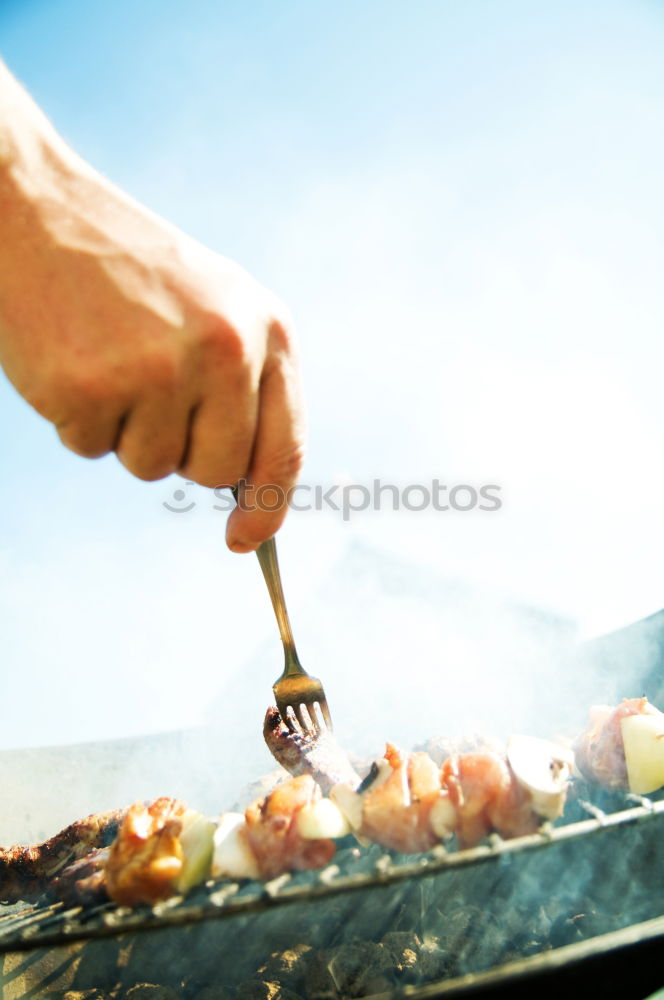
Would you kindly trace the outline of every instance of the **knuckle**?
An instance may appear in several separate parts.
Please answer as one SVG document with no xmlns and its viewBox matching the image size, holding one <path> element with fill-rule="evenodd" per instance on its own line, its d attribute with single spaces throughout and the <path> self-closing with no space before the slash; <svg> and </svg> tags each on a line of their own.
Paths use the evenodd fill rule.
<svg viewBox="0 0 664 1000">
<path fill-rule="evenodd" d="M 145 380 L 152 390 L 171 391 L 177 386 L 180 370 L 180 366 L 173 352 L 162 350 L 152 352 L 145 360 L 143 367 Z"/>
<path fill-rule="evenodd" d="M 206 362 L 210 362 L 240 370 L 249 367 L 248 345 L 239 328 L 222 317 L 217 316 L 209 318 L 203 322 L 199 335 L 199 341 L 203 357 Z"/>
<path fill-rule="evenodd" d="M 285 307 L 280 307 L 274 311 L 273 317 L 268 324 L 268 343 L 270 353 L 297 356 L 297 340 L 294 325 L 289 312 Z"/>
</svg>

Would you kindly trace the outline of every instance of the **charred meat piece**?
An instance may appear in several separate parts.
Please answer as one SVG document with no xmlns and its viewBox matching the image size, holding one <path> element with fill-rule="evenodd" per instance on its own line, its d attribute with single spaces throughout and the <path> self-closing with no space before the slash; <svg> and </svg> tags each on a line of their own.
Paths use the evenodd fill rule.
<svg viewBox="0 0 664 1000">
<path fill-rule="evenodd" d="M 338 744 L 328 729 L 312 735 L 293 732 L 285 725 L 276 707 L 269 707 L 265 717 L 263 732 L 266 743 L 270 751 L 277 761 L 294 777 L 304 774 L 310 774 L 318 784 L 325 795 L 337 784 L 350 784 L 353 788 L 358 786 L 361 780 L 351 765 L 347 754 Z"/>
<path fill-rule="evenodd" d="M 110 845 L 116 835 L 120 825 L 127 813 L 126 808 L 89 816 L 71 824 L 53 837 L 37 845 L 0 848 L 0 902 L 33 901 L 39 898 L 53 879 L 62 873 L 67 866 L 90 853 L 94 849 Z"/>
<path fill-rule="evenodd" d="M 152 903 L 168 898 L 175 894 L 174 882 L 183 867 L 183 853 L 179 837 L 182 830 L 182 818 L 186 810 L 184 804 L 177 800 L 163 797 L 148 806 L 137 802 L 129 809 L 110 851 L 106 865 L 106 876 L 108 892 L 112 899 L 120 904 Z"/>
<path fill-rule="evenodd" d="M 73 862 L 64 868 L 60 874 L 49 882 L 45 890 L 45 897 L 62 901 L 69 905 L 92 905 L 109 900 L 106 884 L 105 867 L 109 853 L 109 848 L 93 848 L 86 856 Z"/>
<path fill-rule="evenodd" d="M 210 876 L 213 852 L 214 823 L 199 812 L 188 808 L 177 799 L 163 797 L 148 805 L 137 803 L 130 808 L 114 842 L 111 846 L 105 870 L 109 896 L 116 902 L 127 905 L 142 903 L 152 904 L 186 892 Z"/>
</svg>

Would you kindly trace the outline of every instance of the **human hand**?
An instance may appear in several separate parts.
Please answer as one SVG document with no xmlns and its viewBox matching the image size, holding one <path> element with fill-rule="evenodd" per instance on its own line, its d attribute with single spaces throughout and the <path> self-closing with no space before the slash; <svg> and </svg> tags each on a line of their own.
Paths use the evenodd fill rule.
<svg viewBox="0 0 664 1000">
<path fill-rule="evenodd" d="M 207 249 L 138 204 L 93 171 L 48 130 L 41 131 L 37 154 L 19 151 L 3 163 L 0 179 L 0 211 L 5 232 L 0 247 L 0 361 L 17 390 L 37 411 L 54 424 L 64 445 L 89 459 L 114 451 L 129 471 L 143 480 L 155 480 L 176 471 L 204 487 L 234 486 L 243 478 L 256 487 L 273 483 L 285 496 L 295 483 L 303 460 L 304 422 L 298 368 L 291 321 L 281 303 L 237 265 Z M 284 503 L 277 511 L 235 509 L 228 520 L 227 543 L 234 551 L 249 551 L 279 529 L 287 509 Z"/>
</svg>

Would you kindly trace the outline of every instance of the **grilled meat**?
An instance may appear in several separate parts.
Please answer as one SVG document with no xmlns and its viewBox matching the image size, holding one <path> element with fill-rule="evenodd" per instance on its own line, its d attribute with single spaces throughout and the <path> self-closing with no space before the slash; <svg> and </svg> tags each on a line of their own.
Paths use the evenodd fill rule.
<svg viewBox="0 0 664 1000">
<path fill-rule="evenodd" d="M 267 713 L 264 730 L 267 745 L 282 765 L 295 774 L 305 771 L 313 776 L 343 812 L 357 834 L 389 849 L 415 854 L 429 849 L 454 833 L 461 847 L 474 846 L 493 830 L 507 838 L 534 832 L 541 823 L 542 812 L 532 790 L 512 768 L 505 756 L 491 752 L 474 752 L 453 754 L 445 759 L 440 767 L 424 752 L 404 754 L 389 743 L 383 759 L 376 762 L 367 778 L 361 783 L 353 770 L 353 779 L 334 783 L 335 776 L 350 766 L 345 756 L 328 732 L 306 737 L 290 731 L 281 721 L 276 708 Z M 566 774 L 562 774 L 559 786 L 560 809 L 564 800 Z M 542 759 L 548 777 L 548 760 Z"/>
<path fill-rule="evenodd" d="M 661 716 L 661 713 L 643 696 L 642 698 L 625 699 L 616 707 L 601 705 L 593 706 L 590 710 L 588 725 L 574 745 L 576 765 L 583 776 L 590 781 L 594 781 L 611 789 L 625 789 L 629 787 L 622 728 L 621 724 L 623 719 L 635 715 Z"/>
<path fill-rule="evenodd" d="M 109 846 L 117 834 L 119 826 L 127 814 L 126 808 L 100 814 L 92 815 L 71 824 L 58 834 L 38 845 L 0 848 L 0 902 L 33 901 L 40 897 L 54 878 L 62 874 L 67 866 L 90 853 L 93 849 Z"/>
<path fill-rule="evenodd" d="M 60 900 L 69 905 L 91 905 L 108 900 L 105 872 L 105 867 L 109 853 L 109 848 L 93 848 L 87 855 L 73 862 L 64 868 L 61 873 L 49 882 L 45 890 L 45 897 Z"/>
<path fill-rule="evenodd" d="M 388 767 L 378 771 L 373 782 L 368 782 L 363 797 L 363 806 L 360 834 L 388 848 L 409 853 L 416 853 L 430 849 L 440 840 L 440 836 L 432 829 L 430 813 L 441 796 L 440 771 L 426 753 L 404 754 L 389 743 L 384 757 Z"/>
<path fill-rule="evenodd" d="M 163 797 L 148 806 L 141 803 L 134 804 L 128 811 L 111 847 L 105 867 L 107 890 L 113 900 L 124 905 L 132 905 L 140 902 L 151 903 L 166 899 L 175 894 L 174 882 L 183 867 L 183 853 L 179 837 L 182 830 L 182 818 L 186 810 L 185 805 L 177 800 Z"/>
<path fill-rule="evenodd" d="M 507 838 L 534 832 L 541 824 L 541 817 L 534 812 L 532 797 L 518 781 L 504 758 L 492 753 L 469 753 L 448 758 L 443 764 L 441 774 L 441 784 L 447 791 L 457 814 L 454 828 L 460 847 L 469 847 L 481 842 L 492 830 Z"/>
<path fill-rule="evenodd" d="M 269 707 L 264 720 L 263 734 L 267 745 L 276 760 L 294 777 L 304 774 L 310 774 L 326 796 L 336 784 L 348 784 L 356 788 L 360 783 L 360 778 L 353 768 L 346 753 L 339 745 L 329 730 L 323 730 L 314 736 L 293 732 L 284 724 L 276 707 Z"/>
<path fill-rule="evenodd" d="M 336 849 L 333 839 L 304 839 L 298 829 L 298 818 L 303 809 L 322 797 L 320 790 L 310 775 L 303 774 L 279 785 L 267 796 L 249 806 L 245 812 L 246 840 L 257 862 L 260 878 L 269 879 L 288 871 L 318 868 L 327 864 L 335 854 Z"/>
</svg>

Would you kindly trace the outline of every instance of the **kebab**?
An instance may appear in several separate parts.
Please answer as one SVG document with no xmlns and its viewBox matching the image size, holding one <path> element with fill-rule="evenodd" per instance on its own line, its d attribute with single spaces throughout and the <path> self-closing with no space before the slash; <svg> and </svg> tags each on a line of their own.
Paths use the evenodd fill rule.
<svg viewBox="0 0 664 1000">
<path fill-rule="evenodd" d="M 425 752 L 406 754 L 388 743 L 384 757 L 373 764 L 365 780 L 335 782 L 335 777 L 350 767 L 349 760 L 328 731 L 322 736 L 292 732 L 273 707 L 265 714 L 264 735 L 267 744 L 276 759 L 292 774 L 310 773 L 328 792 L 358 837 L 407 854 L 425 851 L 455 834 L 461 847 L 472 847 L 493 831 L 507 838 L 534 832 L 541 824 L 542 818 L 555 819 L 562 815 L 568 779 L 573 761 L 571 750 L 525 736 L 511 738 L 505 756 L 490 752 L 450 754 L 440 769 Z"/>
<path fill-rule="evenodd" d="M 271 752 L 292 776 L 240 813 L 224 813 L 215 823 L 177 800 L 164 798 L 81 820 L 41 845 L 0 850 L 0 881 L 2 900 L 35 899 L 44 894 L 80 902 L 107 897 L 124 904 L 151 903 L 185 892 L 208 878 L 270 879 L 288 871 L 322 867 L 334 857 L 336 840 L 352 831 L 361 842 L 375 842 L 388 849 L 408 853 L 425 851 L 455 834 L 460 847 L 472 847 L 494 831 L 506 839 L 536 831 L 543 819 L 553 820 L 562 815 L 573 756 L 568 749 L 523 735 L 510 738 L 505 755 L 485 750 L 450 753 L 440 767 L 423 751 L 407 754 L 388 743 L 385 754 L 361 776 L 328 730 L 315 735 L 290 730 L 273 707 L 265 717 L 264 735 Z M 589 726 L 575 743 L 580 774 L 610 787 L 626 787 L 645 795 L 664 785 L 664 715 L 644 698 L 625 700 L 619 707 L 593 707 Z"/>
</svg>

